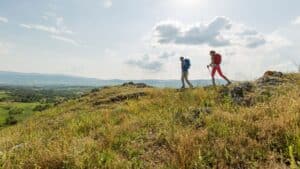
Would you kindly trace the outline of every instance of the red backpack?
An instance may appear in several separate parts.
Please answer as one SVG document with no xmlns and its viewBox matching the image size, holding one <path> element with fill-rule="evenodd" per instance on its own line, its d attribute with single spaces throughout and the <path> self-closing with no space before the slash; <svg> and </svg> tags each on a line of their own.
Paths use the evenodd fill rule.
<svg viewBox="0 0 300 169">
<path fill-rule="evenodd" d="M 214 57 L 214 64 L 218 64 L 217 65 L 221 64 L 222 60 L 222 56 L 219 54 L 215 54 Z"/>
</svg>

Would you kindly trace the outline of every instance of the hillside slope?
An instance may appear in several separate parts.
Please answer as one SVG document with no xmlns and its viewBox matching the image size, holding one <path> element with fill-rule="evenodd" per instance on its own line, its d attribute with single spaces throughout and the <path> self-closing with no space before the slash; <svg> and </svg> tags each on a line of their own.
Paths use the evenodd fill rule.
<svg viewBox="0 0 300 169">
<path fill-rule="evenodd" d="M 76 100 L 69 101 L 35 116 L 15 126 L 0 130 L 0 167 L 5 168 L 100 168 L 281 168 L 296 167 L 300 160 L 300 74 L 286 74 L 284 75 L 270 73 L 255 82 L 237 84 L 227 87 L 214 88 L 210 87 L 182 91 L 171 89 L 158 89 L 149 87 L 142 84 L 126 84 L 122 86 L 108 87 L 94 91 Z"/>
</svg>

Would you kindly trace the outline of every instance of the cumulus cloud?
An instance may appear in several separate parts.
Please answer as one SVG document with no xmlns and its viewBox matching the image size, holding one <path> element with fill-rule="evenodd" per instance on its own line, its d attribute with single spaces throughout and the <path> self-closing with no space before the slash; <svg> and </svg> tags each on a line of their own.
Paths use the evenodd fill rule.
<svg viewBox="0 0 300 169">
<path fill-rule="evenodd" d="M 103 0 L 103 6 L 106 8 L 111 8 L 113 4 L 112 0 Z"/>
<path fill-rule="evenodd" d="M 296 25 L 300 25 L 300 16 L 298 16 L 293 22 L 292 20 L 292 24 Z"/>
<path fill-rule="evenodd" d="M 143 58 L 135 60 L 129 60 L 125 63 L 128 65 L 137 67 L 141 69 L 147 70 L 148 71 L 157 72 L 161 70 L 163 66 L 163 63 L 161 61 L 157 60 L 151 60 L 149 56 L 147 55 L 146 54 Z"/>
<path fill-rule="evenodd" d="M 4 17 L 1 17 L 0 15 L 0 22 L 7 23 L 8 21 L 8 19 Z"/>
<path fill-rule="evenodd" d="M 226 39 L 222 36 L 221 32 L 230 29 L 231 25 L 230 20 L 224 17 L 217 17 L 211 22 L 207 24 L 199 23 L 189 26 L 185 26 L 178 22 L 171 21 L 161 22 L 156 25 L 154 29 L 157 37 L 158 42 L 162 44 L 172 44 L 170 43 L 177 44 L 196 45 L 207 44 L 213 46 L 226 46 L 230 44 L 230 41 Z"/>
<path fill-rule="evenodd" d="M 168 59 L 176 55 L 176 53 L 174 52 L 163 52 L 159 57 L 159 59 Z"/>
<path fill-rule="evenodd" d="M 155 41 L 161 44 L 191 45 L 207 45 L 213 47 L 220 47 L 236 45 L 243 46 L 249 48 L 256 48 L 265 44 L 266 40 L 264 36 L 255 30 L 254 30 L 233 22 L 229 18 L 223 17 L 217 17 L 208 23 L 197 23 L 190 25 L 184 25 L 178 22 L 172 21 L 166 21 L 160 22 L 154 27 L 154 31 Z"/>
<path fill-rule="evenodd" d="M 266 44 L 267 41 L 263 38 L 265 37 L 260 36 L 256 36 L 254 37 L 249 37 L 247 38 L 247 42 L 246 47 L 251 48 L 256 48 L 265 44 Z"/>
<path fill-rule="evenodd" d="M 164 66 L 168 59 L 175 56 L 177 54 L 174 52 L 163 52 L 161 53 L 156 55 L 152 55 L 146 54 L 142 57 L 139 59 L 131 59 L 126 62 L 126 64 L 132 66 L 137 67 L 144 70 L 153 72 L 157 72 L 162 70 Z"/>
<path fill-rule="evenodd" d="M 69 43 L 75 46 L 79 46 L 79 43 L 76 41 L 72 39 L 66 37 L 54 35 L 49 36 L 53 39 L 68 43 Z"/>
</svg>

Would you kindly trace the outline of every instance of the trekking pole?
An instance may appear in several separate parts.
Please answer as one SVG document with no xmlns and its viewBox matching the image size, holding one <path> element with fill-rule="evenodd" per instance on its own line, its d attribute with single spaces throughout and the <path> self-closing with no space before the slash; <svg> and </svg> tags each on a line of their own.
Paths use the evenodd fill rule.
<svg viewBox="0 0 300 169">
<path fill-rule="evenodd" d="M 209 66 L 207 66 L 207 68 L 210 74 L 211 74 L 211 71 Z"/>
</svg>

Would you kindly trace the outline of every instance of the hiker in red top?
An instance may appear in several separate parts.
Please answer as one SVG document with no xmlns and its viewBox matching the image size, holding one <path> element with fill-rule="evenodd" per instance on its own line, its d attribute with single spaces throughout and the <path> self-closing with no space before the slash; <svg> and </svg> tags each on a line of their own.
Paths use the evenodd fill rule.
<svg viewBox="0 0 300 169">
<path fill-rule="evenodd" d="M 215 82 L 215 73 L 218 72 L 218 73 L 221 77 L 227 81 L 228 85 L 232 83 L 231 82 L 222 72 L 220 65 L 222 61 L 222 56 L 214 51 L 210 51 L 211 60 L 211 64 L 206 67 L 209 67 L 207 68 L 212 67 L 211 75 L 212 77 L 212 82 L 214 86 L 216 85 Z"/>
</svg>

